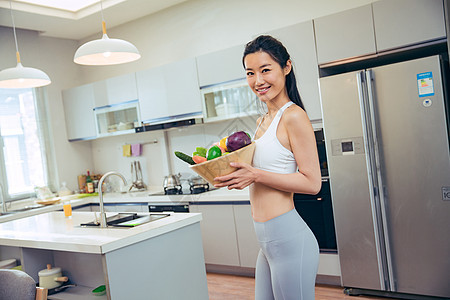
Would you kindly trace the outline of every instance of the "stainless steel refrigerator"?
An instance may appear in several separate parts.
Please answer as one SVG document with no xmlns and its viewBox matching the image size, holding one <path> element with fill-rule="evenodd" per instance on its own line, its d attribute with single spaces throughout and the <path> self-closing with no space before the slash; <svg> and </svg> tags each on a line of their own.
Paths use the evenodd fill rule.
<svg viewBox="0 0 450 300">
<path fill-rule="evenodd" d="M 448 101 L 444 97 L 440 56 L 432 56 L 353 72 L 320 78 L 320 86 L 326 144 L 342 283 L 349 293 L 397 294 L 406 299 L 415 299 L 416 295 L 423 295 L 450 298 L 450 173 Z"/>
</svg>

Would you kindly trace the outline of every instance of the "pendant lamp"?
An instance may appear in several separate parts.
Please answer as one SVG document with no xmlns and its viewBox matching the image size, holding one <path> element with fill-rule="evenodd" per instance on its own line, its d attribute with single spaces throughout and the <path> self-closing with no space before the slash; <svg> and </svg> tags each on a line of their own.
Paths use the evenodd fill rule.
<svg viewBox="0 0 450 300">
<path fill-rule="evenodd" d="M 16 32 L 12 10 L 12 5 L 10 0 L 10 9 L 13 28 L 16 50 L 16 55 L 17 63 L 16 67 L 7 69 L 0 71 L 0 88 L 31 88 L 43 86 L 47 85 L 51 83 L 51 81 L 48 75 L 42 71 L 38 69 L 28 67 L 24 67 L 21 63 L 17 40 Z"/>
<path fill-rule="evenodd" d="M 141 57 L 137 48 L 129 42 L 119 39 L 113 39 L 109 38 L 106 32 L 106 27 L 103 15 L 103 8 L 102 1 L 100 1 L 101 8 L 102 24 L 103 35 L 101 39 L 91 41 L 84 44 L 78 48 L 74 56 L 74 62 L 83 65 L 111 65 L 125 63 L 135 61 Z"/>
</svg>

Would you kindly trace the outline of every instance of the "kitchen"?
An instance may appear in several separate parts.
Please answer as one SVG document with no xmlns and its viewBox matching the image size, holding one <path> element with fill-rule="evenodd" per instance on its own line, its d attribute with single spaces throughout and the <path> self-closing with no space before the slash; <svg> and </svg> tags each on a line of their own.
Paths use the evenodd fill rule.
<svg viewBox="0 0 450 300">
<path fill-rule="evenodd" d="M 293 53 L 294 59 L 305 72 L 300 74 L 299 81 L 313 125 L 318 129 L 322 127 L 321 107 L 319 97 L 317 59 L 311 19 L 315 19 L 316 35 L 322 17 L 325 24 L 327 15 L 360 7 L 366 13 L 363 7 L 379 1 L 324 1 L 305 4 L 299 1 L 286 1 L 281 4 L 263 3 L 272 16 L 261 21 L 255 14 L 254 7 L 262 3 L 254 1 L 218 3 L 209 1 L 184 1 L 149 16 L 143 17 L 117 27 L 113 25 L 114 17 L 109 15 L 108 7 L 105 11 L 109 37 L 122 37 L 136 45 L 142 56 L 138 61 L 116 66 L 100 67 L 79 66 L 73 63 L 73 56 L 79 45 L 98 37 L 97 29 L 85 36 L 76 36 L 76 25 L 71 30 L 75 38 L 56 38 L 39 34 L 35 31 L 18 29 L 19 46 L 23 63 L 44 70 L 52 80 L 52 84 L 46 87 L 52 146 L 50 150 L 55 161 L 52 171 L 57 175 L 52 183 L 55 192 L 64 181 L 71 190 L 77 190 L 77 175 L 85 173 L 88 168 L 102 174 L 114 169 L 122 174 L 131 182 L 130 165 L 131 160 L 139 160 L 142 166 L 143 176 L 150 190 L 160 190 L 165 176 L 174 171 L 182 174 L 182 179 L 187 179 L 193 175 L 184 163 L 168 156 L 168 149 L 188 152 L 200 145 L 207 145 L 224 135 L 224 130 L 244 129 L 252 133 L 255 127 L 255 115 L 248 115 L 234 119 L 176 128 L 169 130 L 154 130 L 140 133 L 69 142 L 66 108 L 63 99 L 63 91 L 117 77 L 124 78 L 135 72 L 144 74 L 147 70 L 195 58 L 199 61 L 210 62 L 209 58 L 220 51 L 234 53 L 233 48 L 242 48 L 243 44 L 259 33 L 287 34 L 283 29 L 292 26 L 292 31 L 301 33 L 304 38 L 300 44 L 290 39 L 285 43 Z M 14 60 L 14 44 L 9 42 L 12 37 L 9 23 L 0 29 L 2 40 L 0 69 L 9 68 Z M 336 253 L 323 255 L 325 280 L 341 276 Z M 138 157 L 123 157 L 123 144 L 143 144 L 143 155 Z M 229 218 L 237 217 L 237 209 L 248 210 L 248 206 L 237 204 L 233 207 L 213 206 L 210 210 L 227 209 Z M 220 82 L 227 81 L 219 77 L 227 74 L 217 74 L 218 65 L 206 78 Z M 319 64 L 336 61 L 347 56 L 337 57 L 332 55 L 319 57 Z M 241 201 L 246 195 L 219 195 L 229 201 Z M 18 28 L 27 22 L 18 13 L 15 17 Z M 81 128 L 90 121 L 84 116 L 76 125 Z M 9 20 L 9 5 L 3 10 L 5 23 Z M 333 53 L 338 56 L 338 42 L 334 41 Z M 99 29 L 98 14 L 94 14 L 95 24 Z M 199 75 L 200 87 L 210 84 L 206 81 L 202 83 Z M 234 262 L 239 253 L 234 247 Z M 35 28 L 38 24 L 29 24 L 29 28 Z M 238 69 L 240 73 L 240 59 L 238 53 Z M 333 66 L 329 65 L 326 70 L 333 71 Z M 374 53 L 369 49 L 361 54 Z M 359 56 L 352 52 L 349 56 Z M 86 103 L 86 98 L 78 100 Z M 106 193 L 105 197 L 106 205 L 108 200 Z M 234 245 L 230 241 L 225 245 Z M 234 22 L 229 22 L 231 15 Z M 301 23 L 308 25 L 294 26 Z M 214 198 L 207 201 L 218 201 Z M 186 189 L 187 181 L 183 181 Z"/>
</svg>

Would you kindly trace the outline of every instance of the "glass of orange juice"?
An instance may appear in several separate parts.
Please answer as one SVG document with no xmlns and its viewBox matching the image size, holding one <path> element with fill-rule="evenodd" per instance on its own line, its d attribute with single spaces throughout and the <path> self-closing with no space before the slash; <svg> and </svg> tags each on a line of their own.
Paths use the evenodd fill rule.
<svg viewBox="0 0 450 300">
<path fill-rule="evenodd" d="M 66 218 L 67 217 L 71 217 L 72 215 L 72 208 L 70 202 L 71 201 L 66 201 L 68 202 L 64 202 L 63 207 L 64 213 Z"/>
</svg>

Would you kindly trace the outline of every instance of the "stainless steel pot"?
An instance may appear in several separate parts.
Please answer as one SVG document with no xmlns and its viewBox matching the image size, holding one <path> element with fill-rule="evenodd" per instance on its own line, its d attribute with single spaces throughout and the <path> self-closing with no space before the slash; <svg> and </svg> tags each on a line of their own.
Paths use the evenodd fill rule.
<svg viewBox="0 0 450 300">
<path fill-rule="evenodd" d="M 208 182 L 206 180 L 199 176 L 195 177 L 193 177 L 188 180 L 190 186 L 201 186 L 208 185 Z"/>
<path fill-rule="evenodd" d="M 207 181 L 201 177 L 199 176 L 195 177 L 193 177 L 188 180 L 190 187 L 191 194 L 197 194 L 209 191 L 209 185 Z"/>
<path fill-rule="evenodd" d="M 164 189 L 176 188 L 181 187 L 181 183 L 180 180 L 181 174 L 179 173 L 177 174 L 173 174 L 166 176 L 165 176 L 163 185 Z"/>
</svg>

